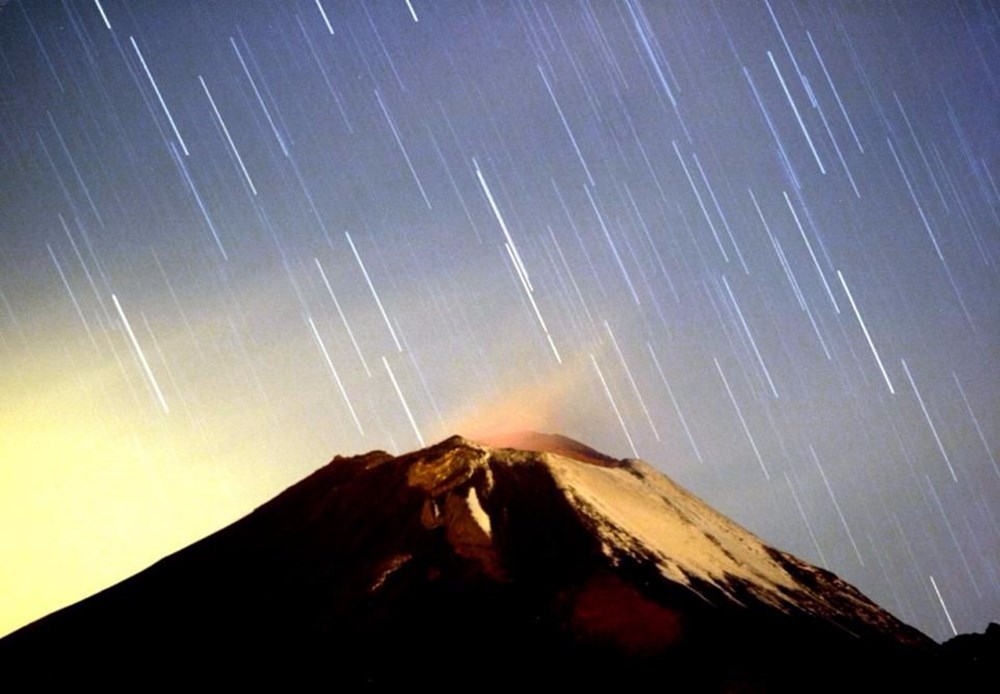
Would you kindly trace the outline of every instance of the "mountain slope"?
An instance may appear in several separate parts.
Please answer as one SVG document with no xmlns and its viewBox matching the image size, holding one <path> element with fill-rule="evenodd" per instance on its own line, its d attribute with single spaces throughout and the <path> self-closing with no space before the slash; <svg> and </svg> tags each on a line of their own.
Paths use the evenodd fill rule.
<svg viewBox="0 0 1000 694">
<path fill-rule="evenodd" d="M 616 460 L 566 438 L 535 434 L 494 442 L 533 450 L 495 448 L 458 437 L 398 458 L 379 452 L 335 460 L 241 520 L 111 588 L 0 639 L 0 661 L 7 673 L 56 685 L 94 681 L 120 688 L 158 682 L 236 685 L 328 683 L 335 688 L 404 686 L 418 676 L 448 690 L 518 684 L 527 678 L 562 685 L 670 683 L 682 691 L 782 691 L 894 686 L 932 676 L 938 653 L 932 641 L 895 619 L 836 576 L 769 547 L 643 462 Z M 878 680 L 862 679 L 861 667 L 874 668 Z"/>
</svg>

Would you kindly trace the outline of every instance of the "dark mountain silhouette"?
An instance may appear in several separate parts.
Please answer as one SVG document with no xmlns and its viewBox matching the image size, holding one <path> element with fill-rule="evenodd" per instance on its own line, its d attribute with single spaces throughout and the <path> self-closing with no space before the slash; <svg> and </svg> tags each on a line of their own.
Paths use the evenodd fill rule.
<svg viewBox="0 0 1000 694">
<path fill-rule="evenodd" d="M 238 522 L 170 556 L 121 583 L 0 639 L 0 666 L 7 682 L 30 682 L 31 688 L 91 684 L 113 689 L 143 689 L 159 685 L 350 689 L 406 686 L 418 681 L 437 690 L 488 690 L 523 685 L 650 687 L 673 691 L 869 691 L 973 682 L 955 663 L 966 662 L 890 615 L 835 575 L 768 546 L 642 461 L 613 459 L 570 439 L 538 433 L 493 439 L 493 447 L 456 437 L 398 458 L 380 451 L 333 461 Z"/>
</svg>

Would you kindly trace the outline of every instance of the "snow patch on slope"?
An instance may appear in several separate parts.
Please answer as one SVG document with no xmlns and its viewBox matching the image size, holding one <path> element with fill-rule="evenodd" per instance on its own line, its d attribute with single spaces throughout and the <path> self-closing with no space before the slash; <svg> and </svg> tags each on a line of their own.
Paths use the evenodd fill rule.
<svg viewBox="0 0 1000 694">
<path fill-rule="evenodd" d="M 472 518 L 476 523 L 484 532 L 488 536 L 492 535 L 490 518 L 481 505 L 475 487 L 470 486 L 466 500 Z"/>
<path fill-rule="evenodd" d="M 369 590 L 373 593 L 377 591 L 383 586 L 387 579 L 412 558 L 412 554 L 407 553 L 396 555 L 392 557 L 380 567 L 373 583 Z"/>
</svg>

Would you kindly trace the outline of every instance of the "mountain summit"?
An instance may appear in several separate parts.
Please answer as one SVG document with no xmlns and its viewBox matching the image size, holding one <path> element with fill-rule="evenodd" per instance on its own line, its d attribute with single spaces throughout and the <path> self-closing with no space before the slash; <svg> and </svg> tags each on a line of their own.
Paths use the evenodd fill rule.
<svg viewBox="0 0 1000 694">
<path fill-rule="evenodd" d="M 807 691 L 899 685 L 930 674 L 939 648 L 922 634 L 900 622 L 836 576 L 771 547 L 640 460 L 617 460 L 564 437 L 531 433 L 474 442 L 458 436 L 398 458 L 383 452 L 337 458 L 238 522 L 166 558 L 136 576 L 0 639 L 0 660 L 8 677 L 60 684 L 98 683 L 133 688 L 163 683 L 320 685 L 344 689 L 403 686 L 419 679 L 443 690 L 493 688 L 526 682 L 566 685 L 664 685 L 684 691 Z"/>
</svg>

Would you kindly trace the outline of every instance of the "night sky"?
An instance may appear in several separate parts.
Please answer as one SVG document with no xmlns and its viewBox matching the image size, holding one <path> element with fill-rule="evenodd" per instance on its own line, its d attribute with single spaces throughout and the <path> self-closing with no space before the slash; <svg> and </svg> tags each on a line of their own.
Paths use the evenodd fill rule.
<svg viewBox="0 0 1000 694">
<path fill-rule="evenodd" d="M 642 457 L 772 544 L 838 573 L 896 615 L 939 640 L 1000 620 L 1000 11 L 991 2 L 511 1 L 34 1 L 5 3 L 0 19 L 0 634 L 108 585 L 242 515 L 334 456 L 378 449 L 402 453 L 449 435 L 527 428 L 561 432 L 616 456 Z"/>
</svg>

